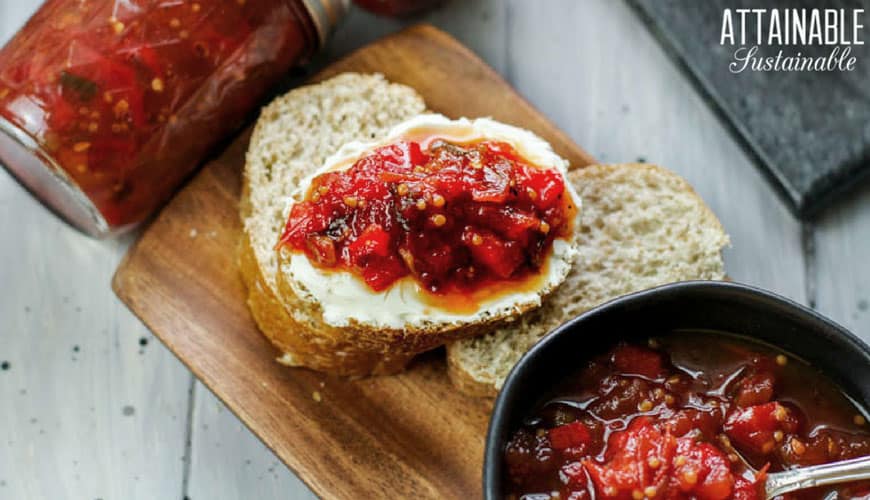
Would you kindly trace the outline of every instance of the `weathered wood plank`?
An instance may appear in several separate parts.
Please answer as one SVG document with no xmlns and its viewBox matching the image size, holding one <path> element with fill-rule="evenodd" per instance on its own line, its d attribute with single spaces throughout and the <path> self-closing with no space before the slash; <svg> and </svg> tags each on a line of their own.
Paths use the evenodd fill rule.
<svg viewBox="0 0 870 500">
<path fill-rule="evenodd" d="M 191 499 L 234 500 L 243 498 L 272 499 L 311 499 L 316 498 L 300 480 L 234 415 L 204 386 L 197 381 L 194 402 L 195 406 L 192 433 L 192 457 L 190 483 L 186 493 Z"/>
<path fill-rule="evenodd" d="M 180 493 L 188 372 L 112 294 L 108 282 L 129 240 L 96 242 L 70 229 L 45 210 L 4 172 L 0 176 L 0 283 L 4 284 L 0 306 L 0 361 L 8 361 L 9 368 L 0 372 L 0 430 L 0 498 L 174 498 Z M 140 346 L 140 338 L 149 344 Z"/>
<path fill-rule="evenodd" d="M 870 342 L 870 262 L 870 186 L 865 185 L 863 189 L 853 192 L 838 204 L 820 217 L 815 226 L 813 274 L 815 278 L 816 306 L 819 311 L 850 329 L 866 342 Z"/>
</svg>

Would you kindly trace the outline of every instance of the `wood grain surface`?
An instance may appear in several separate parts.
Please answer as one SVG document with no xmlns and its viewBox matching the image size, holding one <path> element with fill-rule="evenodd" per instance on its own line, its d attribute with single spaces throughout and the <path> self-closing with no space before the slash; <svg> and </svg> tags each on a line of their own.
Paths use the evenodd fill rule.
<svg viewBox="0 0 870 500">
<path fill-rule="evenodd" d="M 393 496 L 399 498 L 454 498 L 479 496 L 483 445 L 490 403 L 459 395 L 447 380 L 441 351 L 422 356 L 406 374 L 348 381 L 302 369 L 289 369 L 274 362 L 278 352 L 258 333 L 245 305 L 245 292 L 236 267 L 236 246 L 241 236 L 237 208 L 243 159 L 249 135 L 244 133 L 216 160 L 207 165 L 155 220 L 129 252 L 112 282 L 117 294 L 188 367 L 319 495 L 346 498 Z M 393 81 L 404 83 L 418 90 L 432 109 L 450 116 L 489 116 L 536 131 L 575 166 L 587 165 L 593 160 L 520 97 L 495 72 L 448 35 L 423 24 L 388 37 L 354 53 L 317 74 L 315 81 L 345 71 L 380 72 Z"/>
</svg>

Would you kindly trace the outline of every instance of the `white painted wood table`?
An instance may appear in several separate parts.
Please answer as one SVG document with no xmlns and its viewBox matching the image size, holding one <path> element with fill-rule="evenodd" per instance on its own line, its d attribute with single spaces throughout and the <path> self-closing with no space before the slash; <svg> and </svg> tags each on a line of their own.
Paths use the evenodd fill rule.
<svg viewBox="0 0 870 500">
<path fill-rule="evenodd" d="M 0 362 L 8 363 L 0 373 L 0 499 L 166 499 L 309 498 L 312 494 L 113 296 L 109 277 L 135 235 L 112 241 L 93 241 L 66 227 L 3 173 L 0 181 Z M 870 186 L 865 184 L 812 224 L 796 221 L 722 125 L 625 4 L 608 0 L 549 0 L 543 3 L 520 0 L 458 0 L 425 18 L 461 39 L 513 83 L 529 100 L 596 157 L 605 162 L 632 161 L 642 158 L 670 167 L 686 177 L 721 218 L 734 243 L 726 253 L 727 267 L 733 279 L 761 286 L 814 306 L 870 341 Z M 338 32 L 321 63 L 403 25 L 355 11 Z M 37 7 L 40 0 L 0 0 L 0 42 L 5 42 Z"/>
</svg>

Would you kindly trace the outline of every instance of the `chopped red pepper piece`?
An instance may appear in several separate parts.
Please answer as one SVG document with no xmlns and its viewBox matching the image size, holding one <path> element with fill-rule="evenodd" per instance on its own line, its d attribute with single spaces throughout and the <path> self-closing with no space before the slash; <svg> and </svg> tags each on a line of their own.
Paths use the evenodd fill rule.
<svg viewBox="0 0 870 500">
<path fill-rule="evenodd" d="M 774 451 L 777 442 L 781 442 L 785 435 L 796 432 L 799 422 L 792 410 L 778 402 L 773 402 L 746 408 L 739 408 L 730 413 L 723 427 L 727 435 L 738 448 L 742 451 L 757 455 L 767 455 Z"/>
<path fill-rule="evenodd" d="M 772 373 L 766 371 L 762 371 L 753 374 L 742 379 L 739 383 L 735 397 L 735 403 L 741 407 L 747 407 L 767 403 L 773 400 L 775 379 Z"/>
<path fill-rule="evenodd" d="M 554 449 L 561 450 L 569 448 L 577 447 L 588 444 L 591 437 L 588 428 L 581 422 L 578 421 L 556 427 L 548 431 L 551 443 Z"/>
<path fill-rule="evenodd" d="M 311 255 L 318 264 L 326 266 L 334 265 L 337 260 L 336 255 L 336 251 L 334 245 L 330 239 L 323 236 L 312 235 L 307 238 L 307 248 L 309 255 Z"/>
<path fill-rule="evenodd" d="M 520 245 L 516 242 L 503 240 L 488 232 L 478 231 L 468 231 L 463 236 L 463 240 L 470 250 L 474 261 L 500 278 L 509 278 L 522 263 L 524 257 Z M 475 238 L 479 238 L 480 242 L 475 242 Z"/>
<path fill-rule="evenodd" d="M 731 494 L 735 480 L 730 469 L 730 463 L 723 453 L 711 444 L 703 442 L 698 442 L 690 438 L 679 438 L 674 463 L 674 468 L 671 480 L 681 491 L 692 494 L 700 499 L 719 500 L 727 499 Z"/>
<path fill-rule="evenodd" d="M 365 259 L 370 256 L 385 257 L 390 253 L 390 237 L 380 224 L 372 224 L 367 227 L 357 239 L 348 246 L 348 250 L 351 262 L 355 265 L 365 267 Z"/>
<path fill-rule="evenodd" d="M 655 378 L 661 375 L 663 367 L 663 362 L 660 354 L 650 349 L 629 344 L 622 344 L 614 350 L 612 357 L 612 361 L 616 368 L 624 373 L 631 374 L 638 374 L 650 378 Z"/>
<path fill-rule="evenodd" d="M 730 463 L 721 451 L 707 443 L 701 443 L 689 438 L 677 438 L 666 431 L 662 432 L 648 417 L 639 417 L 632 421 L 628 429 L 614 434 L 608 443 L 608 451 L 603 464 L 588 458 L 583 463 L 595 483 L 596 490 L 603 498 L 630 499 L 639 496 L 656 496 L 657 492 L 678 491 L 703 500 L 725 500 L 731 493 L 735 480 L 730 470 Z"/>
</svg>

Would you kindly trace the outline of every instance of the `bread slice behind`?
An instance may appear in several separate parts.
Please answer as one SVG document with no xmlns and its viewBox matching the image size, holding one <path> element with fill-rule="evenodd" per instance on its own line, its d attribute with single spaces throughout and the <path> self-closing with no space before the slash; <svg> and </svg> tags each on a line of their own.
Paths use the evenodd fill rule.
<svg viewBox="0 0 870 500">
<path fill-rule="evenodd" d="M 524 316 L 517 322 L 480 337 L 457 341 L 448 345 L 448 368 L 452 382 L 463 392 L 480 396 L 496 396 L 510 371 L 523 354 L 550 331 L 573 317 L 620 296 L 667 283 L 697 279 L 718 280 L 725 277 L 721 251 L 729 242 L 720 222 L 684 179 L 664 168 L 647 164 L 594 165 L 571 172 L 568 177 L 579 193 L 583 202 L 581 217 L 579 256 L 566 280 L 538 310 Z"/>
</svg>

